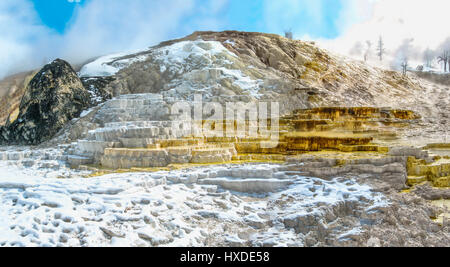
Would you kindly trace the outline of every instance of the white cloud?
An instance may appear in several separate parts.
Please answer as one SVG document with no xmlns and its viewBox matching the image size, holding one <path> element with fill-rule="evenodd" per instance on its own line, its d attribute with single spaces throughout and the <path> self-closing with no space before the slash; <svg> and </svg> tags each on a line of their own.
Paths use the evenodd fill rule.
<svg viewBox="0 0 450 267">
<path fill-rule="evenodd" d="M 30 68 L 38 64 L 42 63 L 42 58 L 35 57 L 36 49 L 40 47 L 44 48 L 42 36 L 46 36 L 50 38 L 54 35 L 52 31 L 41 25 L 37 15 L 32 4 L 25 0 L 1 0 L 0 5 L 0 78 L 8 74 Z"/>
<path fill-rule="evenodd" d="M 222 26 L 221 20 L 217 18 L 226 4 L 228 0 L 151 0 L 132 0 L 128 1 L 114 0 L 92 0 L 81 6 L 76 7 L 75 14 L 64 34 L 60 35 L 49 29 L 43 25 L 29 0 L 0 0 L 0 7 L 0 69 L 0 78 L 15 72 L 38 67 L 43 63 L 44 59 L 50 60 L 57 57 L 61 57 L 75 63 L 79 63 L 92 57 L 119 51 L 138 49 L 147 47 L 167 39 L 184 36 L 196 30 L 215 30 Z"/>
<path fill-rule="evenodd" d="M 76 16 L 64 37 L 61 54 L 66 58 L 73 60 L 77 58 L 85 58 L 125 49 L 133 49 L 142 48 L 156 43 L 167 37 L 170 32 L 174 32 L 180 24 L 182 18 L 193 10 L 194 0 L 148 1 L 142 0 L 124 1 L 96 0 L 88 3 L 86 6 L 80 7 L 76 10 Z"/>
</svg>

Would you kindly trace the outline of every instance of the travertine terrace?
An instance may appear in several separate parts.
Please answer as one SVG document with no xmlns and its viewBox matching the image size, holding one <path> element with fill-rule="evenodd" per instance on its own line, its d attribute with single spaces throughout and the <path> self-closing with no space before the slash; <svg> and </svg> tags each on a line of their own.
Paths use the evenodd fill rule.
<svg viewBox="0 0 450 267">
<path fill-rule="evenodd" d="M 198 32 L 181 39 L 169 41 L 136 53 L 105 56 L 83 66 L 77 75 L 95 100 L 94 105 L 64 125 L 52 139 L 36 147 L 0 146 L 0 166 L 18 175 L 36 177 L 32 180 L 16 181 L 11 177 L 0 180 L 0 194 L 6 195 L 0 217 L 14 222 L 16 226 L 7 231 L 13 243 L 0 236 L 0 245 L 111 245 L 162 246 L 188 245 L 251 246 L 448 246 L 450 241 L 447 202 L 450 198 L 450 147 L 448 138 L 450 106 L 449 89 L 414 76 L 375 68 L 331 53 L 310 42 L 291 40 L 276 35 L 240 32 Z M 222 105 L 237 103 L 238 109 L 262 103 L 278 103 L 279 113 L 270 113 L 261 128 L 262 120 L 252 121 L 248 118 L 227 120 L 210 117 L 220 111 L 204 110 L 212 102 Z M 203 118 L 185 117 L 173 112 L 172 107 L 179 102 L 188 102 L 188 110 L 202 109 Z M 14 217 L 16 206 L 15 202 L 32 210 Z M 236 130 L 243 123 L 247 132 L 241 136 Z M 21 218 L 32 216 L 33 226 Z"/>
</svg>

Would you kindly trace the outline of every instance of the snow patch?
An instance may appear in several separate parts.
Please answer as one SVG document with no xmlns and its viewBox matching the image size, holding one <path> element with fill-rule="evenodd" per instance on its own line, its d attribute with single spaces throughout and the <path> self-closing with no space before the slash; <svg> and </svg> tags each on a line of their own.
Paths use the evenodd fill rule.
<svg viewBox="0 0 450 267">
<path fill-rule="evenodd" d="M 118 54 L 108 55 L 99 58 L 92 62 L 87 64 L 88 65 L 83 66 L 79 73 L 79 77 L 96 77 L 113 76 L 122 69 L 127 67 L 136 62 L 140 62 L 146 60 L 148 56 L 144 55 L 138 56 L 125 59 L 119 59 L 126 56 L 131 53 L 120 53 Z"/>
<path fill-rule="evenodd" d="M 224 44 L 229 44 L 234 47 L 236 45 L 234 41 L 228 39 L 228 40 L 225 41 Z"/>
<path fill-rule="evenodd" d="M 206 241 L 215 238 L 221 245 L 272 245 L 277 246 L 302 245 L 303 240 L 301 235 L 277 222 L 293 217 L 311 214 L 321 217 L 321 209 L 347 201 L 359 201 L 364 209 L 373 205 L 388 205 L 381 194 L 371 192 L 370 186 L 360 185 L 353 181 L 338 179 L 327 181 L 316 178 L 293 176 L 295 184 L 282 192 L 258 196 L 219 190 L 215 186 L 194 184 L 187 185 L 168 182 L 174 177 L 200 176 L 219 179 L 237 175 L 243 179 L 260 174 L 262 179 L 270 179 L 268 173 L 277 173 L 278 164 L 251 164 L 239 166 L 215 166 L 167 172 L 110 174 L 101 177 L 86 179 L 79 173 L 69 170 L 48 170 L 51 176 L 35 169 L 21 168 L 8 161 L 0 161 L 0 246 L 204 246 Z M 71 172 L 72 179 L 59 179 L 57 175 L 63 172 Z M 357 233 L 357 228 L 347 230 L 338 238 L 344 238 L 350 234 Z M 268 224 L 270 216 L 275 218 L 274 225 Z M 255 232 L 255 234 L 243 235 L 238 232 L 248 233 Z"/>
<path fill-rule="evenodd" d="M 155 51 L 156 54 L 159 54 L 158 58 L 163 60 L 165 65 L 182 64 L 187 62 L 190 58 L 197 57 L 205 57 L 210 59 L 213 57 L 223 53 L 233 57 L 238 57 L 233 53 L 231 52 L 223 46 L 220 42 L 214 41 L 208 41 L 198 40 L 196 41 L 185 41 L 179 42 L 169 46 L 160 48 Z"/>
</svg>

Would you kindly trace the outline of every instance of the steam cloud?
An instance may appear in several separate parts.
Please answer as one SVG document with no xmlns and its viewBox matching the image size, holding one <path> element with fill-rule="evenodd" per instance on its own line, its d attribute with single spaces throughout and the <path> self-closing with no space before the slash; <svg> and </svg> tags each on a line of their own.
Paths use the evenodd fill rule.
<svg viewBox="0 0 450 267">
<path fill-rule="evenodd" d="M 317 41 L 328 49 L 362 60 L 364 55 L 364 48 L 367 40 L 372 42 L 372 61 L 377 62 L 376 49 L 378 38 L 382 35 L 386 50 L 386 57 L 383 66 L 398 69 L 402 60 L 407 57 L 412 67 L 424 63 L 425 52 L 434 57 L 445 49 L 450 51 L 450 29 L 447 22 L 450 5 L 450 1 L 432 0 L 347 0 L 346 3 L 347 7 L 340 16 L 348 21 L 341 26 L 341 35 L 337 38 L 330 40 L 321 39 Z M 434 66 L 439 67 L 434 59 Z"/>
</svg>

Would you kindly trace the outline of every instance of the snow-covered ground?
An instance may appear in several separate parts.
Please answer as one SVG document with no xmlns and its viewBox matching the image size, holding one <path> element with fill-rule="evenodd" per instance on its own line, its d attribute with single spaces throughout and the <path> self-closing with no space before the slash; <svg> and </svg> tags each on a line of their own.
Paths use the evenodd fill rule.
<svg viewBox="0 0 450 267">
<path fill-rule="evenodd" d="M 167 87 L 172 96 L 178 96 L 184 93 L 192 94 L 192 90 L 208 95 L 212 89 L 220 83 L 219 81 L 228 80 L 243 93 L 256 97 L 260 97 L 259 91 L 263 82 L 261 79 L 254 79 L 245 74 L 239 67 L 234 65 L 240 58 L 225 48 L 221 42 L 197 40 L 195 41 L 183 41 L 170 45 L 157 48 L 152 48 L 148 50 L 138 51 L 134 54 L 130 53 L 124 53 L 105 56 L 98 59 L 82 67 L 79 76 L 84 77 L 109 76 L 114 75 L 123 69 L 130 67 L 133 63 L 144 62 L 146 67 L 156 65 L 160 75 L 170 77 L 170 81 Z"/>
<path fill-rule="evenodd" d="M 354 214 L 370 214 L 389 202 L 379 193 L 374 193 L 369 186 L 361 185 L 350 179 L 339 178 L 329 181 L 301 176 L 284 171 L 280 165 L 263 164 L 214 166 L 167 172 L 112 174 L 94 178 L 82 178 L 87 173 L 70 170 L 62 167 L 44 168 L 40 165 L 26 166 L 20 163 L 25 159 L 0 161 L 0 246 L 186 246 L 239 245 L 304 246 L 308 236 L 325 231 L 325 236 L 331 235 L 338 240 L 343 240 L 359 231 L 360 219 L 350 220 Z M 198 183 L 189 184 L 193 177 L 199 178 L 235 180 L 237 175 L 245 179 L 254 175 L 272 172 L 279 178 L 289 179 L 292 183 L 276 193 L 253 194 L 230 192 L 215 185 Z M 62 173 L 72 178 L 57 178 Z M 318 241 L 326 237 L 315 237 Z"/>
<path fill-rule="evenodd" d="M 237 56 L 230 52 L 219 42 L 197 40 L 199 41 L 187 41 L 176 43 L 167 47 L 163 47 L 158 49 L 137 51 L 125 53 L 121 53 L 103 56 L 90 63 L 83 66 L 80 72 L 80 77 L 112 76 L 122 69 L 127 67 L 136 62 L 142 61 L 146 60 L 149 55 L 155 56 L 158 61 L 161 61 L 161 72 L 165 72 L 169 68 L 173 68 L 173 73 L 182 73 L 186 71 L 184 68 L 190 60 L 190 59 L 203 57 L 211 59 L 211 58 L 223 53 L 236 57 Z M 134 54 L 142 54 L 138 56 L 129 56 Z M 196 62 L 191 62 L 192 66 Z"/>
</svg>

